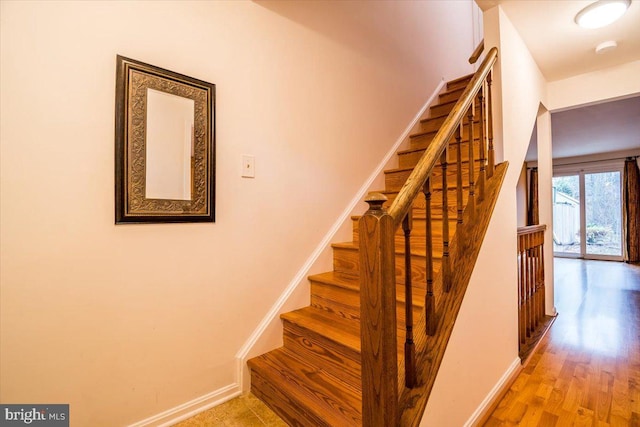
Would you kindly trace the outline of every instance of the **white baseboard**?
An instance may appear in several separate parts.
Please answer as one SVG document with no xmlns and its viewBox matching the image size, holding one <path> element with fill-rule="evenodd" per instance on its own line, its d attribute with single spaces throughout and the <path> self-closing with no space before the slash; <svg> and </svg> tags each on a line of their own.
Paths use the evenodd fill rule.
<svg viewBox="0 0 640 427">
<path fill-rule="evenodd" d="M 374 181 L 383 171 L 388 162 L 396 153 L 401 145 L 410 135 L 429 107 L 437 97 L 446 83 L 443 77 L 429 98 L 382 160 L 345 209 L 291 281 L 287 287 L 244 344 L 236 354 L 238 369 L 237 378 L 240 385 L 244 385 L 244 366 L 252 349 L 269 325 L 281 314 L 282 308 L 299 285 L 304 283 L 313 265 L 332 242 L 334 237 L 346 221 L 349 221 L 353 211 L 366 195 Z"/>
<path fill-rule="evenodd" d="M 517 356 L 502 376 L 482 402 L 467 421 L 464 425 L 464 427 L 469 427 L 477 425 L 477 424 L 490 407 L 499 394 L 510 380 L 516 371 L 520 369 L 521 365 L 521 359 Z"/>
<path fill-rule="evenodd" d="M 234 383 L 219 389 L 190 401 L 133 424 L 127 427 L 166 427 L 171 426 L 227 401 L 241 394 L 241 388 L 238 383 Z"/>
</svg>

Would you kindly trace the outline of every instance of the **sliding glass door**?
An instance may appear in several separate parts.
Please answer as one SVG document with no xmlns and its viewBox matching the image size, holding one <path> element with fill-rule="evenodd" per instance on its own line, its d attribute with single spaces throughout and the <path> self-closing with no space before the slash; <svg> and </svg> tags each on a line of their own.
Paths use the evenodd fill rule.
<svg viewBox="0 0 640 427">
<path fill-rule="evenodd" d="M 553 176 L 553 224 L 554 254 L 558 256 L 598 259 L 622 260 L 622 208 L 621 185 L 622 169 L 608 167 L 605 171 L 600 168 L 585 168 L 578 171 L 565 170 Z"/>
<path fill-rule="evenodd" d="M 622 214 L 621 191 L 621 171 L 612 171 L 611 172 L 589 173 L 584 173 L 585 203 L 585 212 L 586 250 L 585 255 L 590 256 L 596 255 L 601 256 L 622 257 Z"/>
</svg>

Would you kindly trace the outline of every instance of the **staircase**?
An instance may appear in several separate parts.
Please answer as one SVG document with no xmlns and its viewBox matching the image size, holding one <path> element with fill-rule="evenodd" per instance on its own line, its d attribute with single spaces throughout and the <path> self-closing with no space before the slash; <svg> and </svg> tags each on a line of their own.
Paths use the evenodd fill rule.
<svg viewBox="0 0 640 427">
<path fill-rule="evenodd" d="M 335 427 L 363 425 L 363 391 L 360 317 L 361 313 L 360 243 L 359 216 L 353 216 L 353 238 L 351 242 L 333 244 L 333 271 L 310 276 L 311 300 L 308 307 L 282 314 L 284 342 L 282 347 L 249 360 L 252 392 L 289 424 L 295 426 L 328 426 Z M 425 302 L 427 295 L 427 281 L 436 285 L 435 293 L 443 302 L 442 280 L 433 281 L 441 269 L 444 243 L 455 239 L 456 228 L 462 226 L 462 212 L 458 203 L 459 196 L 466 207 L 470 196 L 470 167 L 479 178 L 485 159 L 469 158 L 469 143 L 473 144 L 475 154 L 479 149 L 481 120 L 471 116 L 474 131 L 470 142 L 468 125 L 460 126 L 459 141 L 454 136 L 449 139 L 447 164 L 444 168 L 434 167 L 430 176 L 431 209 L 427 209 L 425 197 L 417 197 L 410 208 L 412 227 L 410 238 L 411 311 L 407 311 L 405 287 L 406 244 L 402 226 L 395 233 L 395 263 L 397 338 L 397 358 L 399 371 L 404 371 L 406 322 L 408 316 L 425 321 Z M 430 108 L 429 117 L 421 121 L 422 132 L 410 136 L 410 147 L 397 153 L 399 168 L 385 171 L 385 206 L 390 206 L 472 79 L 472 75 L 448 82 L 445 91 L 439 95 L 439 103 Z M 459 306 L 449 309 L 452 313 L 437 314 L 443 319 L 449 315 L 455 320 Z M 443 208 L 443 193 L 447 191 L 447 206 Z M 461 165 L 462 187 L 458 188 L 460 178 L 458 164 Z M 446 173 L 446 189 L 443 184 L 442 173 Z M 446 233 L 443 226 L 445 219 L 449 226 Z M 398 382 L 404 382 L 404 374 L 400 374 Z M 428 245 L 426 236 L 430 234 L 432 238 Z M 433 267 L 432 274 L 428 268 L 429 262 Z M 460 163 L 455 162 L 460 151 Z M 431 233 L 426 231 L 431 223 Z M 452 327 L 440 329 L 451 331 Z M 427 382 L 418 378 L 420 384 Z"/>
</svg>

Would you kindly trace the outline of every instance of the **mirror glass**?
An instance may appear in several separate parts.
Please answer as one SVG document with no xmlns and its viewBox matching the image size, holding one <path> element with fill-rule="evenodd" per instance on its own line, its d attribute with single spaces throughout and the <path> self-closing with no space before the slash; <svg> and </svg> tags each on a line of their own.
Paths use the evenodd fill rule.
<svg viewBox="0 0 640 427">
<path fill-rule="evenodd" d="M 215 222 L 215 85 L 211 83 L 118 55 L 116 59 L 115 172 L 115 223 L 148 223 Z"/>
<path fill-rule="evenodd" d="M 191 200 L 192 180 L 192 166 L 194 131 L 194 100 L 148 88 L 147 93 L 146 136 L 146 180 L 145 197 L 150 199 Z"/>
</svg>

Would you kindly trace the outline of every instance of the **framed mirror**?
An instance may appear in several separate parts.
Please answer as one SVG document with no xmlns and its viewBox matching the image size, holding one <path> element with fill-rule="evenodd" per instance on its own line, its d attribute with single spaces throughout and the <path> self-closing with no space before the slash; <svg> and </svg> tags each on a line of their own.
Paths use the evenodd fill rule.
<svg viewBox="0 0 640 427">
<path fill-rule="evenodd" d="M 115 167 L 115 223 L 215 222 L 215 85 L 193 78 L 118 55 L 116 80 Z"/>
</svg>

